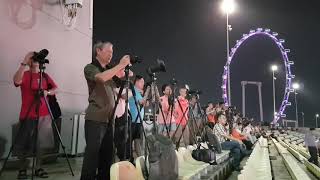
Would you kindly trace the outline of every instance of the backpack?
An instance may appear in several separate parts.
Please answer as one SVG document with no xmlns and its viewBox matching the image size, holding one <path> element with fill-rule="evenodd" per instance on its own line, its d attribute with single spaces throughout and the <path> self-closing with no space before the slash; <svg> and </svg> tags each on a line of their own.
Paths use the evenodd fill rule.
<svg viewBox="0 0 320 180">
<path fill-rule="evenodd" d="M 209 149 L 214 149 L 218 154 L 222 153 L 222 150 L 221 145 L 217 137 L 212 131 L 212 129 L 208 126 L 206 127 L 205 128 L 205 138 L 204 138 L 208 143 Z"/>
<path fill-rule="evenodd" d="M 174 145 L 171 140 L 167 137 L 160 134 L 151 134 L 153 135 L 149 135 L 146 139 L 149 147 L 149 154 L 148 159 L 149 165 L 149 169 L 147 173 L 147 178 L 145 179 L 154 180 L 174 180 L 178 179 L 178 161 L 177 159 Z"/>
<path fill-rule="evenodd" d="M 192 157 L 196 160 L 201 161 L 212 164 L 216 163 L 216 152 L 215 154 L 214 150 L 210 149 L 201 149 L 199 148 L 192 151 Z"/>
<path fill-rule="evenodd" d="M 49 95 L 51 96 L 47 96 L 49 106 L 52 113 L 54 119 L 56 119 L 60 117 L 62 116 L 60 115 L 62 115 L 60 106 L 57 100 L 56 95 Z M 52 88 L 52 86 L 53 85 L 49 84 L 48 79 L 48 75 L 46 74 L 44 74 L 44 78 L 46 81 L 48 85 L 48 90 Z"/>
</svg>

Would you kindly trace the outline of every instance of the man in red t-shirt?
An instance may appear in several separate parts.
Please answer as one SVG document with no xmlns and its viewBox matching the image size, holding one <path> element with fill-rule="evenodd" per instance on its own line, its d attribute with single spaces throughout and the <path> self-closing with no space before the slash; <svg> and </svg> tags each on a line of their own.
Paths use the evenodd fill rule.
<svg viewBox="0 0 320 180">
<path fill-rule="evenodd" d="M 39 89 L 40 76 L 39 71 L 39 63 L 34 61 L 32 58 L 34 56 L 34 52 L 29 52 L 25 57 L 19 68 L 15 74 L 13 79 L 16 87 L 20 87 L 21 91 L 22 102 L 20 114 L 19 119 L 19 131 L 16 137 L 16 143 L 14 144 L 14 148 L 18 155 L 21 161 L 21 168 L 18 175 L 18 179 L 24 179 L 28 178 L 27 171 L 26 157 L 30 156 L 34 149 L 34 145 L 36 145 L 36 157 L 37 161 L 36 166 L 35 175 L 42 178 L 48 178 L 48 173 L 43 170 L 40 166 L 40 160 L 41 153 L 43 149 L 52 148 L 54 144 L 52 128 L 51 125 L 52 121 L 50 116 L 49 111 L 44 100 L 46 96 L 55 94 L 57 87 L 56 85 L 49 75 L 44 73 L 43 76 L 43 80 L 41 85 L 44 90 L 44 97 L 40 98 L 40 103 L 36 103 L 39 101 L 35 101 L 35 98 Z M 35 134 L 33 130 L 36 128 L 36 124 L 38 129 L 37 140 L 35 144 Z M 51 89 L 47 88 L 51 86 Z"/>
</svg>

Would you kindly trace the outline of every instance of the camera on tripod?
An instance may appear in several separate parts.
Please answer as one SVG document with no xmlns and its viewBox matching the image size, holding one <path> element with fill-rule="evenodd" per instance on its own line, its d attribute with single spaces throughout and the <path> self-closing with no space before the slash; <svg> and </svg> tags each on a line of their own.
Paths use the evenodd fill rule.
<svg viewBox="0 0 320 180">
<path fill-rule="evenodd" d="M 202 93 L 202 91 L 200 90 L 190 90 L 187 92 L 191 95 L 201 95 Z"/>
<path fill-rule="evenodd" d="M 171 85 L 175 85 L 179 82 L 174 78 L 173 77 L 170 81 L 170 82 Z"/>
<path fill-rule="evenodd" d="M 130 58 L 130 62 L 132 65 L 137 63 L 141 63 L 143 59 L 140 57 L 135 55 L 129 54 Z"/>
<path fill-rule="evenodd" d="M 32 58 L 34 62 L 38 62 L 40 64 L 47 64 L 45 63 L 49 64 L 49 60 L 47 59 L 45 59 L 49 52 L 47 49 L 43 49 L 38 52 L 34 52 L 34 56 L 33 54 Z"/>
<path fill-rule="evenodd" d="M 153 66 L 151 66 L 147 68 L 147 72 L 149 76 L 154 76 L 154 73 L 161 72 L 166 72 L 166 69 L 165 64 L 163 60 L 157 59 L 157 64 Z"/>
</svg>

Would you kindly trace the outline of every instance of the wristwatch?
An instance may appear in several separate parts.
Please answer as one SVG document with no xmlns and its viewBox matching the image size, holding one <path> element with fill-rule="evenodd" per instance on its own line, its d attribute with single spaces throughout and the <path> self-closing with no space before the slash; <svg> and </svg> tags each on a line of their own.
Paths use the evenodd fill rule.
<svg viewBox="0 0 320 180">
<path fill-rule="evenodd" d="M 21 64 L 20 62 L 21 66 L 27 66 L 27 64 L 22 62 Z"/>
</svg>

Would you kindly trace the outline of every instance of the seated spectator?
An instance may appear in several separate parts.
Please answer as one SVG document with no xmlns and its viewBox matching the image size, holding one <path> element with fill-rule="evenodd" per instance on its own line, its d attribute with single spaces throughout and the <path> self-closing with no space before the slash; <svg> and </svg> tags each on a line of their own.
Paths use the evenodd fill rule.
<svg viewBox="0 0 320 180">
<path fill-rule="evenodd" d="M 250 121 L 247 121 L 243 123 L 244 128 L 243 129 L 242 133 L 246 135 L 251 142 L 253 144 L 254 144 L 256 140 L 256 136 L 253 134 L 255 134 L 254 131 L 254 127 L 252 126 Z"/>
<path fill-rule="evenodd" d="M 242 128 L 242 123 L 240 122 L 238 122 L 236 126 L 233 128 L 232 132 L 232 136 L 237 139 L 242 141 L 246 147 L 247 150 L 251 150 L 253 145 L 249 139 L 247 135 L 246 135 L 241 132 Z"/>
<path fill-rule="evenodd" d="M 227 120 L 225 115 L 220 113 L 217 115 L 217 119 L 218 121 L 215 125 L 213 129 L 213 132 L 217 137 L 220 143 L 223 150 L 230 150 L 232 157 L 233 155 L 234 160 L 232 165 L 235 171 L 241 171 L 240 164 L 241 155 L 241 151 L 240 144 L 243 144 L 242 141 L 237 139 L 233 137 L 228 134 L 226 129 L 225 126 Z"/>
</svg>

